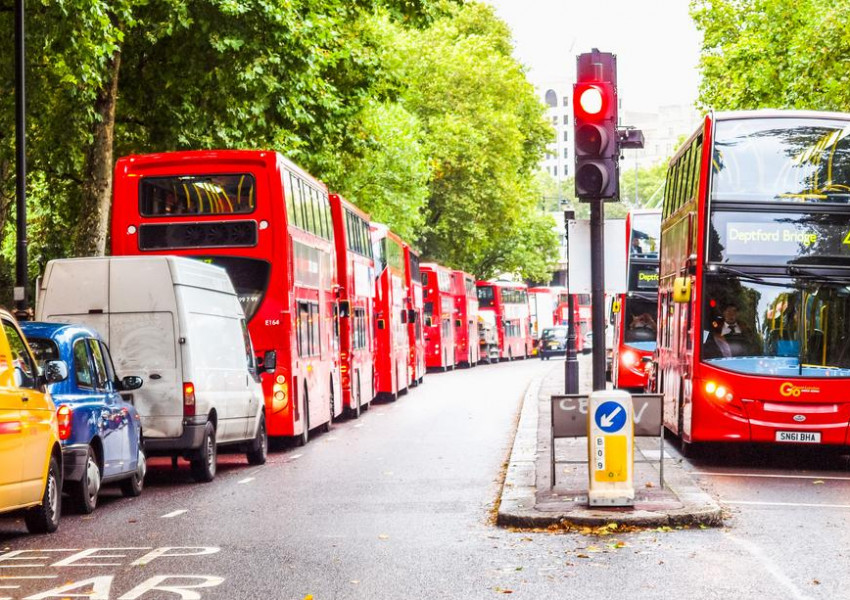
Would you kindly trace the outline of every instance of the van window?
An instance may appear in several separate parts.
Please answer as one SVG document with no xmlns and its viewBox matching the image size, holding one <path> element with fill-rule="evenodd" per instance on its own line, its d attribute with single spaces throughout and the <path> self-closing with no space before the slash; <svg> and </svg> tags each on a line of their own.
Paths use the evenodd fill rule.
<svg viewBox="0 0 850 600">
<path fill-rule="evenodd" d="M 246 322 L 243 318 L 240 322 L 245 349 L 247 365 L 248 369 L 253 372 L 256 371 L 255 360 L 252 343 Z"/>
<path fill-rule="evenodd" d="M 75 376 L 79 387 L 92 388 L 93 386 L 94 377 L 92 372 L 88 354 L 86 340 L 81 339 L 76 341 L 73 347 L 74 367 Z"/>
<path fill-rule="evenodd" d="M 37 389 L 36 375 L 37 371 L 35 365 L 23 339 L 14 325 L 10 322 L 4 320 L 3 325 L 12 355 L 12 359 L 15 370 L 15 378 L 16 384 L 22 387 L 33 389 Z"/>
</svg>

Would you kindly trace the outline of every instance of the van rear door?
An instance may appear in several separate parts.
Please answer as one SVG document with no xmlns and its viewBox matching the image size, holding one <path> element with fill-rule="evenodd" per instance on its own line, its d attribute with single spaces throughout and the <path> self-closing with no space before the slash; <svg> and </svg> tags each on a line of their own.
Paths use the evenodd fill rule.
<svg viewBox="0 0 850 600">
<path fill-rule="evenodd" d="M 133 393 L 134 403 L 141 417 L 144 436 L 150 438 L 172 438 L 181 436 L 183 432 L 182 363 L 178 346 L 179 335 L 175 291 L 167 261 L 158 256 L 146 259 L 128 260 L 113 260 L 110 272 L 110 305 L 109 324 L 110 334 L 108 342 L 119 379 L 128 376 L 141 376 L 145 384 Z"/>
</svg>

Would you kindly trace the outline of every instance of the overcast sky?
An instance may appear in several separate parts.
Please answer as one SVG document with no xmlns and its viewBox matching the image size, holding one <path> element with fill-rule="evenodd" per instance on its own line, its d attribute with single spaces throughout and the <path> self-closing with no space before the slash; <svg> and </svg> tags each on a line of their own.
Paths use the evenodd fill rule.
<svg viewBox="0 0 850 600">
<path fill-rule="evenodd" d="M 697 63 L 699 54 L 700 36 L 688 14 L 688 0 L 483 0 L 495 7 L 499 16 L 507 22 L 513 31 L 516 57 L 530 69 L 529 76 L 532 82 L 540 88 L 556 83 L 572 83 L 576 56 L 595 47 L 604 52 L 612 52 L 617 55 L 618 87 L 623 109 L 633 111 L 654 111 L 659 105 L 678 104 L 692 105 L 696 101 L 698 81 Z"/>
</svg>

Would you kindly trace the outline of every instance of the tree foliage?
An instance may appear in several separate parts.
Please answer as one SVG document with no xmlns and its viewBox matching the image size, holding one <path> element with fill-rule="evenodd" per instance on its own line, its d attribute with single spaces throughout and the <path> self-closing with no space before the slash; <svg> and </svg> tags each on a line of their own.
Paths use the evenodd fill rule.
<svg viewBox="0 0 850 600">
<path fill-rule="evenodd" d="M 691 15 L 703 36 L 702 52 L 700 63 L 702 74 L 699 101 L 703 106 L 723 110 L 770 108 L 782 108 L 850 111 L 850 72 L 847 67 L 850 45 L 846 24 L 850 21 L 850 2 L 829 0 L 799 0 L 791 3 L 781 0 L 692 0 Z"/>
<path fill-rule="evenodd" d="M 540 275 L 553 263 L 555 240 L 546 233 L 547 221 L 535 213 L 539 190 L 531 176 L 550 133 L 532 88 L 511 54 L 510 33 L 489 7 L 444 0 L 38 0 L 28 6 L 28 132 L 31 271 L 35 276 L 52 257 L 103 253 L 106 243 L 113 158 L 126 154 L 204 148 L 271 148 L 282 152 L 421 247 L 430 258 L 485 276 L 503 270 Z M 11 35 L 0 37 L 0 216 L 3 256 L 8 260 L 13 253 L 14 146 L 13 61 Z M 12 32 L 12 12 L 0 11 L 0 30 Z"/>
</svg>

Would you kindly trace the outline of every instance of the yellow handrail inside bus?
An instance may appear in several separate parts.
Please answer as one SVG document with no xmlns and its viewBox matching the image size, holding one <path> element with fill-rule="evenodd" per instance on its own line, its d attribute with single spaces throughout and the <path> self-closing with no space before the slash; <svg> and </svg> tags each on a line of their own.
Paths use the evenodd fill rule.
<svg viewBox="0 0 850 600">
<path fill-rule="evenodd" d="M 186 201 L 187 211 L 192 209 L 191 208 L 191 195 L 189 191 L 188 187 L 185 183 L 183 184 L 182 184 L 186 197 Z"/>
<path fill-rule="evenodd" d="M 827 345 L 828 333 L 828 305 L 824 304 L 820 309 L 821 327 L 822 332 L 823 330 L 822 351 L 822 364 L 826 364 Z"/>
</svg>

